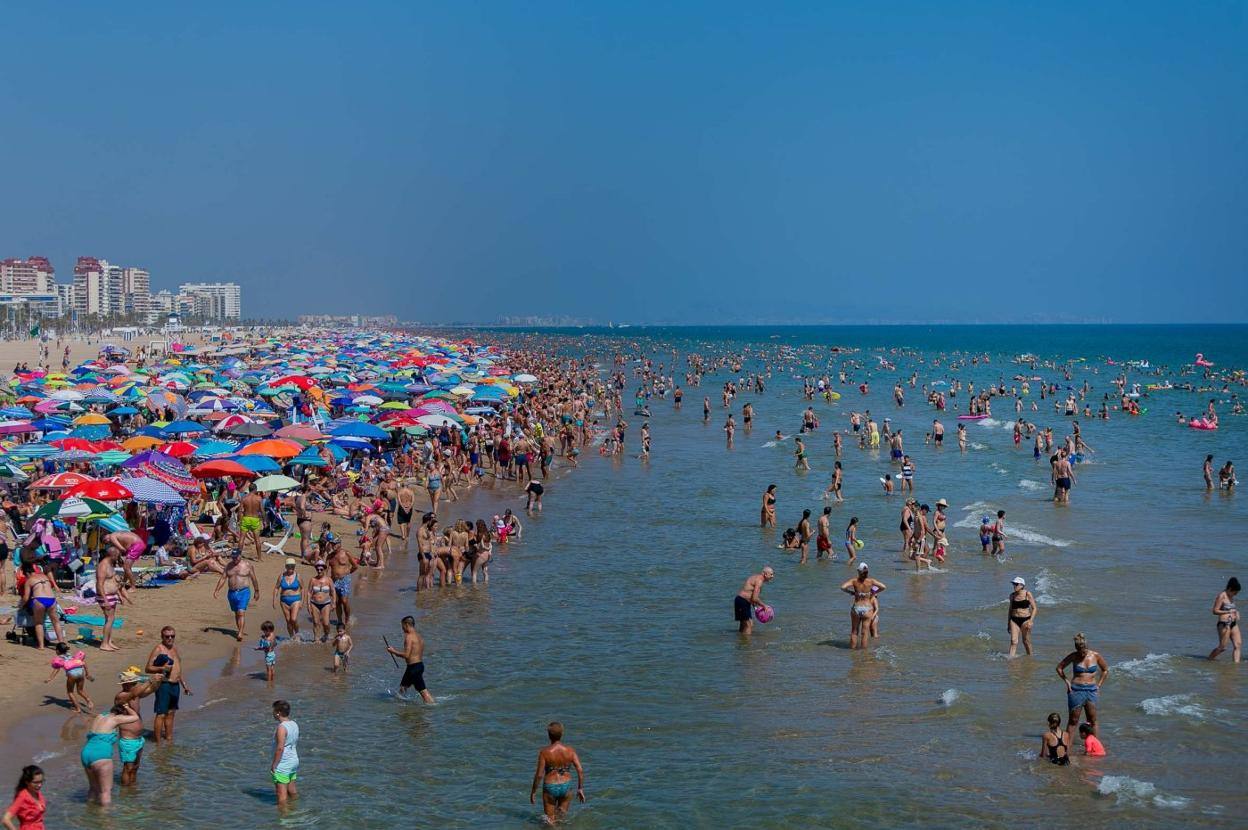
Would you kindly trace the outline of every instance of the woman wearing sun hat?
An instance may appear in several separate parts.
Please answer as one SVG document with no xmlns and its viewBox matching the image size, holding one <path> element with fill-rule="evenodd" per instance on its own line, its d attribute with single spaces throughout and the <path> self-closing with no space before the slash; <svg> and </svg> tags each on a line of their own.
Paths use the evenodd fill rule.
<svg viewBox="0 0 1248 830">
<path fill-rule="evenodd" d="M 1021 637 L 1027 655 L 1032 655 L 1031 631 L 1037 612 L 1037 606 L 1034 597 L 1026 587 L 1025 579 L 1017 575 L 1012 581 L 1013 590 L 1008 599 L 1009 605 L 1007 616 L 1007 629 L 1010 639 L 1009 658 L 1015 657 L 1018 644 Z"/>
</svg>

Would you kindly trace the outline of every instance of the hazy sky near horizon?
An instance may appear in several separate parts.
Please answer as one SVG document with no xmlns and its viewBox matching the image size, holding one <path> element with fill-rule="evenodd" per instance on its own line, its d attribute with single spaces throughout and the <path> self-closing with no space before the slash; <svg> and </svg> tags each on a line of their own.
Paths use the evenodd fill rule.
<svg viewBox="0 0 1248 830">
<path fill-rule="evenodd" d="M 0 201 L 0 256 L 48 255 L 65 281 L 80 253 L 150 268 L 157 288 L 188 280 L 238 280 L 247 316 L 329 312 L 391 313 L 421 321 L 491 321 L 501 314 L 539 314 L 638 322 L 1101 320 L 1175 322 L 1248 321 L 1248 3 L 1213 2 L 1006 3 L 421 3 L 5 4 L 0 69 L 5 198 Z"/>
</svg>

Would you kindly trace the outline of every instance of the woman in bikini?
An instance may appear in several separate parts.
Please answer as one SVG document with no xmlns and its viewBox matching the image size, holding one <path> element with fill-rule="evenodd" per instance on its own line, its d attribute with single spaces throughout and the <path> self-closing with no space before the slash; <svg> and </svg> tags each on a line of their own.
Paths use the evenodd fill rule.
<svg viewBox="0 0 1248 830">
<path fill-rule="evenodd" d="M 763 496 L 762 501 L 760 521 L 761 527 L 775 528 L 776 509 L 775 508 L 776 500 L 775 493 L 777 485 L 771 484 L 767 488 Z"/>
<path fill-rule="evenodd" d="M 1228 580 L 1225 590 L 1216 597 L 1211 611 L 1217 618 L 1218 645 L 1209 655 L 1209 660 L 1214 660 L 1230 645 L 1232 646 L 1233 660 L 1236 664 L 1241 661 L 1242 643 L 1242 635 L 1238 625 L 1238 613 L 1235 603 L 1235 599 L 1241 588 L 1238 578 L 1232 577 Z"/>
<path fill-rule="evenodd" d="M 325 562 L 319 560 L 315 565 L 315 575 L 306 585 L 306 600 L 308 604 L 310 620 L 312 623 L 314 640 L 319 627 L 322 633 L 320 639 L 322 643 L 328 641 L 330 633 L 330 615 L 334 602 L 334 587 Z"/>
<path fill-rule="evenodd" d="M 885 585 L 869 576 L 867 563 L 859 563 L 858 568 L 858 575 L 841 586 L 841 590 L 853 597 L 851 608 L 851 628 L 850 645 L 851 649 L 861 648 L 865 649 L 869 638 L 873 636 L 872 627 L 878 615 L 878 605 L 875 600 L 876 595 L 887 589 Z"/>
<path fill-rule="evenodd" d="M 49 576 L 36 568 L 33 563 L 27 562 L 21 568 L 24 578 L 21 595 L 22 604 L 28 611 L 32 620 L 37 646 L 41 649 L 46 648 L 44 621 L 50 619 L 58 643 L 65 642 L 58 614 L 54 610 L 57 602 L 55 586 Z"/>
<path fill-rule="evenodd" d="M 1072 739 L 1079 726 L 1081 716 L 1085 714 L 1092 733 L 1098 737 L 1097 707 L 1099 702 L 1099 690 L 1108 677 L 1110 667 L 1100 654 L 1089 649 L 1085 635 L 1080 632 L 1074 636 L 1075 650 L 1068 654 L 1055 669 L 1067 686 L 1069 717 L 1067 725 L 1068 736 Z M 1067 665 L 1073 666 L 1072 677 L 1068 679 L 1064 673 Z"/>
<path fill-rule="evenodd" d="M 576 773 L 576 796 L 581 802 L 585 802 L 584 773 L 579 757 L 573 748 L 562 743 L 563 727 L 558 721 L 548 724 L 549 745 L 540 750 L 530 795 L 530 802 L 535 804 L 537 789 L 541 787 L 544 816 L 547 823 L 553 824 L 558 818 L 566 816 L 572 802 L 572 770 Z"/>
<path fill-rule="evenodd" d="M 279 575 L 274 587 L 272 603 L 275 609 L 280 599 L 281 609 L 287 626 L 289 638 L 298 640 L 299 626 L 298 614 L 303 600 L 303 590 L 296 570 L 297 562 L 292 558 L 288 558 L 285 562 L 284 571 Z"/>
</svg>

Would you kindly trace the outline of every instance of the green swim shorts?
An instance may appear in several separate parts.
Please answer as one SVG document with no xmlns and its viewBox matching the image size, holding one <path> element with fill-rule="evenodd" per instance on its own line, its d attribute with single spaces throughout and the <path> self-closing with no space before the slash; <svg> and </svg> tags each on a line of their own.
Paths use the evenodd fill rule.
<svg viewBox="0 0 1248 830">
<path fill-rule="evenodd" d="M 273 772 L 272 777 L 273 783 L 286 785 L 294 782 L 297 778 L 297 773 L 288 773 Z"/>
<path fill-rule="evenodd" d="M 262 523 L 260 519 L 256 517 L 242 517 L 240 521 L 240 530 L 244 532 L 259 532 L 262 528 Z"/>
</svg>

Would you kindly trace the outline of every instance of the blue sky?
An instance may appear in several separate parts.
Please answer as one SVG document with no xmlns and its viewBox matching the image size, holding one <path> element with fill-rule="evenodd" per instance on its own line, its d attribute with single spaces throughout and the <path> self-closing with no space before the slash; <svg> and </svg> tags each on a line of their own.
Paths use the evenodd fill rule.
<svg viewBox="0 0 1248 830">
<path fill-rule="evenodd" d="M 361 3 L 5 4 L 0 69 L 5 198 L 0 201 L 0 256 L 49 255 L 64 279 L 80 253 L 148 267 L 159 286 L 200 279 L 237 279 L 247 313 L 394 312 L 404 319 L 489 321 L 501 314 L 551 314 L 638 322 L 1103 320 L 1175 322 L 1248 321 L 1248 7 L 1243 2 L 1058 4 L 1052 3 Z"/>
</svg>

